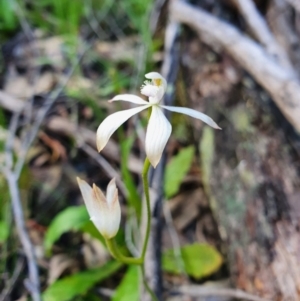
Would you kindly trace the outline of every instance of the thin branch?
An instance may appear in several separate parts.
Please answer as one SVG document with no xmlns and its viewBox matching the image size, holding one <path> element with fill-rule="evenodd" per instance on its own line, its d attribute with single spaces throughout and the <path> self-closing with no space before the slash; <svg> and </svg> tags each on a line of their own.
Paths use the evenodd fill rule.
<svg viewBox="0 0 300 301">
<path fill-rule="evenodd" d="M 35 251 L 26 228 L 25 219 L 22 207 L 18 185 L 18 181 L 24 164 L 27 153 L 36 136 L 41 125 L 49 110 L 66 85 L 76 67 L 83 55 L 83 53 L 76 64 L 72 68 L 60 87 L 52 93 L 52 94 L 46 101 L 45 105 L 37 112 L 37 116 L 28 134 L 23 141 L 22 148 L 15 166 L 13 166 L 13 151 L 12 147 L 18 125 L 19 117 L 21 111 L 19 110 L 15 113 L 11 121 L 9 135 L 7 139 L 5 148 L 6 164 L 3 169 L 4 170 L 4 174 L 7 180 L 11 197 L 13 214 L 16 225 L 17 232 L 21 242 L 27 261 L 29 277 L 28 281 L 24 282 L 32 297 L 33 301 L 41 301 L 40 286 L 38 269 L 35 255 Z"/>
<path fill-rule="evenodd" d="M 7 285 L 3 290 L 0 295 L 0 301 L 4 301 L 8 299 L 7 298 L 12 290 L 19 276 L 23 269 L 24 265 L 24 259 L 23 257 L 18 260 L 12 276 Z"/>
<path fill-rule="evenodd" d="M 121 177 L 119 173 L 114 169 L 113 168 L 105 158 L 98 153 L 98 152 L 88 145 L 84 143 L 80 143 L 79 146 L 82 150 L 97 162 L 105 171 L 110 178 L 116 178 L 116 183 L 123 196 L 126 197 L 128 196 L 128 192 L 125 186 L 121 180 Z"/>
<path fill-rule="evenodd" d="M 274 101 L 283 114 L 295 129 L 300 133 L 300 85 L 299 81 L 290 70 L 283 67 L 277 62 L 258 44 L 244 35 L 238 30 L 226 22 L 218 19 L 212 15 L 198 8 L 192 6 L 181 1 L 173 0 L 170 7 L 171 16 L 176 20 L 192 27 L 198 32 L 204 42 L 213 47 L 217 45 L 224 49 L 252 75 L 271 95 Z"/>
<path fill-rule="evenodd" d="M 34 123 L 31 128 L 30 132 L 25 137 L 23 145 L 15 167 L 15 172 L 18 179 L 22 170 L 28 150 L 35 139 L 41 125 L 50 109 L 61 93 L 70 79 L 76 68 L 89 47 L 87 47 L 79 57 L 75 64 L 71 68 L 67 75 L 64 79 L 60 86 L 55 90 L 51 94 L 47 99 L 43 107 L 38 110 Z"/>
<path fill-rule="evenodd" d="M 41 301 L 40 288 L 40 284 L 38 270 L 35 255 L 35 251 L 33 246 L 30 240 L 26 227 L 25 220 L 22 208 L 18 185 L 18 179 L 15 173 L 9 169 L 5 170 L 5 174 L 8 184 L 12 202 L 12 208 L 18 234 L 27 259 L 29 278 L 29 282 L 28 288 L 32 297 L 34 301 Z"/>
<path fill-rule="evenodd" d="M 269 54 L 283 66 L 289 69 L 293 72 L 291 63 L 286 53 L 282 47 L 278 43 L 274 37 L 262 15 L 259 12 L 256 7 L 254 2 L 251 0 L 232 0 L 237 6 L 254 36 L 258 39 L 259 42 L 263 44 Z"/>
<path fill-rule="evenodd" d="M 172 289 L 172 293 L 177 293 L 184 294 L 188 295 L 192 297 L 201 297 L 216 296 L 227 297 L 237 299 L 241 299 L 251 301 L 271 301 L 245 292 L 241 290 L 236 289 L 224 288 L 217 288 L 205 286 L 197 285 L 185 285 L 180 287 L 173 290 Z"/>
<path fill-rule="evenodd" d="M 291 5 L 299 14 L 300 12 L 300 4 L 299 0 L 284 0 Z"/>
</svg>

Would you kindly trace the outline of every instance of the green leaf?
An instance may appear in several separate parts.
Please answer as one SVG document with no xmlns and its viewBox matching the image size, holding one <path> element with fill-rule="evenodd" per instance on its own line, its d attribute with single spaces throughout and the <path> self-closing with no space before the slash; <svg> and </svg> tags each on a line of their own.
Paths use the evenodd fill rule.
<svg viewBox="0 0 300 301">
<path fill-rule="evenodd" d="M 222 264 L 223 260 L 222 255 L 213 247 L 207 244 L 194 244 L 185 246 L 180 249 L 185 271 L 189 275 L 197 279 L 203 278 L 212 274 L 218 270 Z M 163 255 L 163 269 L 168 272 L 176 274 L 181 274 L 177 259 L 174 254 L 174 249 L 170 249 L 165 251 Z"/>
<path fill-rule="evenodd" d="M 201 165 L 203 176 L 203 180 L 205 187 L 205 188 L 209 188 L 209 183 L 211 176 L 212 170 L 211 170 L 214 158 L 214 131 L 212 128 L 208 127 L 204 127 L 203 133 L 200 145 L 201 157 Z"/>
<path fill-rule="evenodd" d="M 9 235 L 9 227 L 8 223 L 7 223 L 4 221 L 0 221 L 0 244 L 5 242 L 7 239 Z"/>
<path fill-rule="evenodd" d="M 71 230 L 75 230 L 75 231 L 80 229 L 88 222 L 89 218 L 88 214 L 84 205 L 78 206 L 69 207 L 58 214 L 54 219 L 48 228 L 45 238 L 45 243 L 44 241 L 46 252 L 49 252 L 52 246 L 57 239 L 59 239 L 62 234 L 66 232 Z"/>
<path fill-rule="evenodd" d="M 164 182 L 165 184 L 164 188 L 166 197 L 169 198 L 178 192 L 182 181 L 188 172 L 191 166 L 194 155 L 194 147 L 190 146 L 181 150 L 177 155 L 173 157 L 166 167 L 165 178 Z"/>
<path fill-rule="evenodd" d="M 43 301 L 66 301 L 70 300 L 76 296 L 85 294 L 90 289 L 97 283 L 101 281 L 115 273 L 122 265 L 120 262 L 112 261 L 99 268 L 89 270 L 82 272 L 60 279 L 55 282 L 44 291 L 43 296 Z"/>
<path fill-rule="evenodd" d="M 116 290 L 115 294 L 113 296 L 112 301 L 136 301 L 140 300 L 139 287 L 139 270 L 138 272 L 139 267 L 137 266 L 129 266 L 129 267 L 122 281 Z"/>
</svg>

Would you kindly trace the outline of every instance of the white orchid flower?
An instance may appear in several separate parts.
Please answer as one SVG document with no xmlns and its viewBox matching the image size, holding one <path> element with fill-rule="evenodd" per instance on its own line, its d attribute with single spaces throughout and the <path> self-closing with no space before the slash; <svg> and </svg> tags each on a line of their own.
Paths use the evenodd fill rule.
<svg viewBox="0 0 300 301">
<path fill-rule="evenodd" d="M 133 103 L 139 105 L 138 107 L 117 112 L 107 117 L 99 126 L 97 132 L 97 147 L 99 152 L 104 148 L 112 134 L 116 131 L 116 129 L 120 126 L 132 116 L 150 107 L 152 107 L 151 115 L 149 120 L 146 135 L 145 150 L 148 158 L 153 167 L 156 167 L 159 162 L 166 144 L 170 136 L 172 128 L 170 123 L 163 113 L 163 109 L 188 115 L 201 120 L 210 126 L 216 129 L 221 129 L 209 116 L 192 109 L 183 107 L 167 106 L 160 104 L 160 103 L 167 88 L 167 82 L 158 72 L 150 72 L 144 76 L 150 81 L 145 81 L 143 86 L 141 88 L 141 93 L 149 98 L 149 102 L 135 95 L 125 94 L 115 96 L 110 102 L 115 101 L 124 101 Z"/>
<path fill-rule="evenodd" d="M 121 211 L 119 202 L 118 197 L 118 191 L 116 187 L 115 181 L 114 177 L 107 186 L 107 192 L 105 197 L 101 190 L 94 183 L 92 188 L 88 183 L 78 177 L 77 176 L 77 181 L 80 189 L 88 212 L 91 220 L 100 233 L 107 239 L 113 238 L 117 233 L 120 225 L 121 215 Z"/>
</svg>

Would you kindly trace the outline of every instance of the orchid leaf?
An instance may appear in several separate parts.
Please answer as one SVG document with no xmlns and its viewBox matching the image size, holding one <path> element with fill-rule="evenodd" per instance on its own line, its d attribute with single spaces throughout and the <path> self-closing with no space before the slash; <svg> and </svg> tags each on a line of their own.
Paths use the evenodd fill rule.
<svg viewBox="0 0 300 301">
<path fill-rule="evenodd" d="M 179 190 L 181 184 L 184 178 L 190 169 L 194 155 L 194 147 L 190 146 L 180 150 L 178 154 L 171 159 L 166 168 L 164 184 L 164 188 L 166 197 L 169 198 L 176 194 Z"/>
<path fill-rule="evenodd" d="M 221 267 L 223 260 L 222 256 L 213 246 L 206 244 L 201 244 L 195 243 L 195 244 L 183 246 L 180 251 L 185 272 L 196 279 L 200 279 L 210 275 L 217 271 Z M 174 249 L 170 249 L 165 251 L 163 255 L 163 269 L 167 272 L 175 274 L 181 274 L 180 267 L 178 263 L 178 259 L 174 254 Z"/>
<path fill-rule="evenodd" d="M 51 285 L 44 291 L 43 296 L 43 301 L 67 301 L 72 299 L 77 296 L 86 294 L 95 284 L 105 279 L 113 274 L 118 270 L 119 270 L 122 264 L 116 261 L 112 261 L 99 268 L 92 269 L 69 276 L 58 280 Z"/>
<path fill-rule="evenodd" d="M 117 289 L 112 299 L 112 301 L 136 301 L 140 300 L 139 287 L 139 275 L 138 266 L 130 266 L 127 271 L 125 275 Z"/>
</svg>

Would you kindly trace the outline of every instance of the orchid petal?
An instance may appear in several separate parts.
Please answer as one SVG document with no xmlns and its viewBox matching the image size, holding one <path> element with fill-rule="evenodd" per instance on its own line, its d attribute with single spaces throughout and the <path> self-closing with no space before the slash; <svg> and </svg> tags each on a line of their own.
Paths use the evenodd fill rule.
<svg viewBox="0 0 300 301">
<path fill-rule="evenodd" d="M 163 88 L 164 88 L 164 92 L 166 91 L 167 87 L 167 83 L 165 79 L 162 75 L 157 72 L 151 72 L 149 73 L 148 73 L 144 76 L 148 79 L 149 79 L 153 80 L 158 79 L 162 80 Z"/>
<path fill-rule="evenodd" d="M 114 237 L 117 233 L 120 225 L 121 215 L 121 210 L 118 198 L 118 194 L 114 179 L 109 183 L 108 188 L 108 194 L 111 199 L 109 203 L 100 189 L 94 183 L 92 188 L 89 184 L 77 177 L 78 184 L 80 189 L 88 212 L 91 220 L 94 224 L 98 230 L 104 237 L 108 239 Z"/>
<path fill-rule="evenodd" d="M 116 96 L 108 102 L 118 101 L 122 101 L 134 103 L 134 104 L 147 105 L 148 103 L 147 101 L 138 96 L 130 94 L 121 94 Z"/>
<path fill-rule="evenodd" d="M 90 217 L 94 214 L 94 209 L 93 202 L 94 204 L 93 194 L 93 190 L 91 186 L 85 181 L 77 177 L 77 181 L 82 195 L 84 201 L 88 212 Z"/>
<path fill-rule="evenodd" d="M 105 207 L 98 213 L 100 214 L 94 214 L 94 215 L 91 219 L 99 231 L 104 237 L 109 239 L 113 237 L 117 234 L 120 225 L 121 217 L 121 210 L 118 198 L 118 195 L 117 190 L 114 190 L 114 195 L 112 199 L 112 204 L 105 203 Z"/>
<path fill-rule="evenodd" d="M 99 152 L 104 148 L 112 134 L 116 131 L 116 129 L 120 126 L 132 116 L 136 114 L 149 107 L 150 106 L 147 102 L 147 105 L 134 108 L 117 112 L 107 117 L 99 126 L 97 132 L 97 139 L 96 137 L 97 148 Z"/>
<path fill-rule="evenodd" d="M 181 107 L 167 106 L 161 105 L 160 107 L 170 111 L 184 114 L 200 120 L 204 122 L 210 126 L 216 129 L 221 129 L 213 120 L 213 119 L 208 116 L 207 115 L 195 110 L 189 108 Z"/>
<path fill-rule="evenodd" d="M 108 204 L 109 208 L 109 213 L 108 220 L 106 223 L 106 231 L 108 238 L 110 238 L 114 237 L 117 233 L 120 226 L 121 216 L 121 209 L 118 197 L 118 193 L 117 188 L 115 191 L 114 189 L 114 194 L 112 197 L 111 202 L 112 203 Z"/>
<path fill-rule="evenodd" d="M 158 92 L 159 88 L 158 86 L 155 86 L 151 84 L 146 84 L 141 87 L 141 94 L 142 94 L 148 97 L 155 97 Z"/>
<path fill-rule="evenodd" d="M 158 104 L 162 98 L 165 92 L 164 88 L 161 86 L 159 87 L 158 87 L 156 95 L 153 97 L 149 97 L 149 103 L 154 104 Z"/>
<path fill-rule="evenodd" d="M 117 191 L 116 182 L 115 183 L 115 178 L 113 178 L 109 183 L 107 187 L 106 195 L 106 199 L 108 204 L 108 207 L 110 207 L 114 199 L 115 192 Z"/>
<path fill-rule="evenodd" d="M 147 129 L 145 147 L 147 156 L 149 160 L 153 167 L 156 167 L 159 162 L 166 144 L 171 134 L 172 129 L 171 125 L 165 116 L 162 110 L 157 106 L 153 106 Z"/>
</svg>

